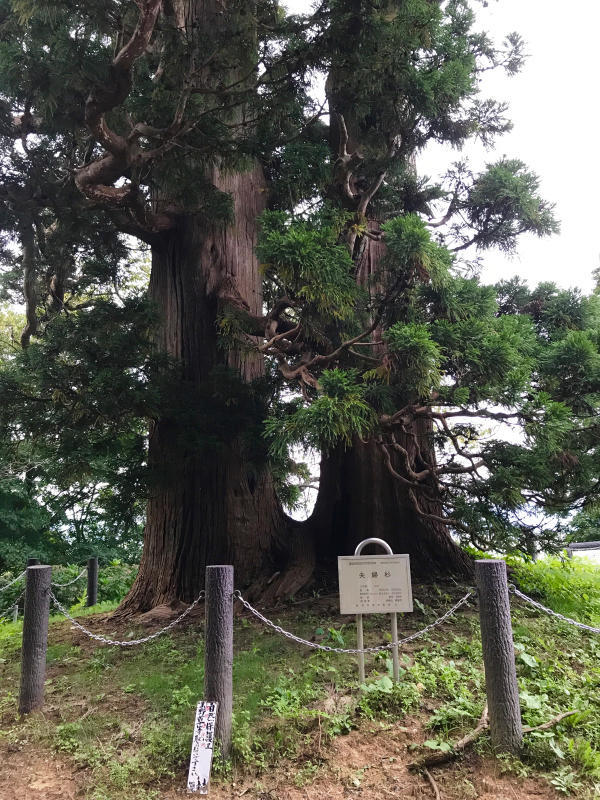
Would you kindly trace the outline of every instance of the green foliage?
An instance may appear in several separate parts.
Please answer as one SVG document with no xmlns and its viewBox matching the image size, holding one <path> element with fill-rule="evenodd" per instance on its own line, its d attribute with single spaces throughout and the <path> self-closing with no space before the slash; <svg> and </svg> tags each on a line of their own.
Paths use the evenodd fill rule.
<svg viewBox="0 0 600 800">
<path fill-rule="evenodd" d="M 448 280 L 452 259 L 448 249 L 433 241 L 424 221 L 417 214 L 409 214 L 405 216 L 393 218 L 381 226 L 386 235 L 385 239 L 387 248 L 386 267 L 395 273 L 408 274 L 415 272 L 425 281 L 429 280 L 434 288 L 440 289 Z"/>
<path fill-rule="evenodd" d="M 0 479 L 0 502 L 7 510 L 0 525 L 0 557 L 8 567 L 23 561 L 24 550 L 31 550 L 50 562 L 85 559 L 94 551 L 106 558 L 138 558 L 141 536 L 141 507 L 145 493 L 142 463 L 146 452 L 144 416 L 154 415 L 159 401 L 162 360 L 150 353 L 146 333 L 154 315 L 144 300 L 131 300 L 120 306 L 98 299 L 93 308 L 56 318 L 44 337 L 0 365 L 0 446 L 5 470 Z"/>
<path fill-rule="evenodd" d="M 430 396 L 431 392 L 438 388 L 440 381 L 440 373 L 441 351 L 437 344 L 432 340 L 430 328 L 422 324 L 410 323 L 406 325 L 397 323 L 386 331 L 386 340 L 396 363 L 396 368 L 400 374 L 403 388 L 407 395 L 412 391 L 418 398 L 426 398 Z"/>
<path fill-rule="evenodd" d="M 538 193 L 540 180 L 519 159 L 504 159 L 496 163 L 488 165 L 485 171 L 474 180 L 464 205 L 469 222 L 475 233 L 474 239 L 478 248 L 485 249 L 495 247 L 507 252 L 514 252 L 519 234 L 530 232 L 542 236 L 558 232 L 559 228 L 553 214 L 553 206 L 542 199 Z"/>
<path fill-rule="evenodd" d="M 0 569 L 19 571 L 31 553 L 43 551 L 51 544 L 49 529 L 52 514 L 40 504 L 37 498 L 28 492 L 25 483 L 15 479 L 0 482 Z"/>
<path fill-rule="evenodd" d="M 589 541 L 600 541 L 600 509 L 594 505 L 589 508 L 585 509 L 574 516 L 570 524 L 570 531 L 569 540 L 574 542 Z"/>
<path fill-rule="evenodd" d="M 344 320 L 353 313 L 358 291 L 355 281 L 351 277 L 352 261 L 347 250 L 338 240 L 338 231 L 335 218 L 333 224 L 319 218 L 308 221 L 290 218 L 282 212 L 264 212 L 261 218 L 261 235 L 258 251 L 267 278 L 273 275 L 285 286 L 285 291 L 292 301 L 302 305 L 305 315 L 315 314 L 331 320 Z"/>
<path fill-rule="evenodd" d="M 486 317 L 469 315 L 455 321 L 440 318 L 432 323 L 432 338 L 437 342 L 445 357 L 442 366 L 448 378 L 442 391 L 442 397 L 461 405 L 469 405 L 484 401 L 507 405 L 512 405 L 525 389 L 529 388 L 535 348 L 535 341 L 529 321 L 522 317 L 496 316 L 491 314 Z"/>
<path fill-rule="evenodd" d="M 336 369 L 323 371 L 320 381 L 320 389 L 314 400 L 305 405 L 293 404 L 288 415 L 278 419 L 268 419 L 265 426 L 265 435 L 271 443 L 271 450 L 275 456 L 286 453 L 291 446 L 300 443 L 319 449 L 327 450 L 339 443 L 351 446 L 353 436 L 366 437 L 375 424 L 374 412 L 365 399 L 365 386 L 359 383 L 356 372 Z"/>
<path fill-rule="evenodd" d="M 98 578 L 98 604 L 108 604 L 112 608 L 120 602 L 130 589 L 137 572 L 137 567 L 117 561 L 106 562 L 100 559 Z M 87 579 L 85 574 L 77 581 L 68 586 L 56 586 L 54 590 L 59 600 L 68 607 L 75 607 L 80 613 L 84 605 L 87 595 Z M 71 583 L 82 571 L 83 567 L 79 564 L 69 564 L 53 567 L 52 576 L 53 582 L 57 584 Z M 4 613 L 21 597 L 24 587 L 24 578 L 9 589 L 0 593 L 0 613 Z M 0 586 L 7 584 L 23 570 L 26 561 L 22 560 L 14 571 L 5 571 L 0 574 Z M 20 614 L 23 608 L 21 600 L 20 605 Z M 37 555 L 44 555 L 38 550 Z"/>
<path fill-rule="evenodd" d="M 509 562 L 514 570 L 514 575 L 523 591 L 532 596 L 551 608 L 566 615 L 592 625 L 600 625 L 600 571 L 595 563 L 583 559 L 551 558 L 544 558 L 532 563 L 516 559 Z"/>
</svg>

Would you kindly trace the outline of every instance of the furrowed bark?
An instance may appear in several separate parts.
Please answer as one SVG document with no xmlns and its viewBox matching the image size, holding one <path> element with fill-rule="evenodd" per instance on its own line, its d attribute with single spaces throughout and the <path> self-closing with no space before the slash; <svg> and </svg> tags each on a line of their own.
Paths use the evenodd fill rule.
<svg viewBox="0 0 600 800">
<path fill-rule="evenodd" d="M 386 466 L 386 455 L 376 442 L 355 440 L 351 449 L 340 446 L 322 456 L 320 489 L 314 512 L 308 523 L 320 548 L 319 559 L 333 561 L 336 555 L 353 553 L 357 542 L 369 536 L 385 539 L 395 552 L 410 553 L 413 576 L 422 578 L 450 574 L 465 577 L 473 575 L 472 562 L 452 539 L 445 518 L 439 485 L 433 477 L 426 478 L 419 488 L 414 488 L 413 475 L 424 470 L 435 471 L 436 459 L 431 420 L 414 418 L 410 422 L 395 426 L 392 431 L 399 448 L 387 453 L 390 463 Z M 386 253 L 385 241 L 380 238 L 380 224 L 368 208 L 385 179 L 385 166 L 366 186 L 360 175 L 363 140 L 367 140 L 370 132 L 358 118 L 344 91 L 344 70 L 333 62 L 326 88 L 332 120 L 330 138 L 334 167 L 334 181 L 330 193 L 342 206 L 356 211 L 356 222 L 361 222 L 368 233 L 359 238 L 353 226 L 347 230 L 347 244 L 355 263 L 355 280 L 372 292 L 384 289 L 385 277 L 381 272 L 382 261 Z M 401 145 L 400 131 L 389 130 L 382 139 L 381 161 L 384 166 Z M 360 15 L 355 3 L 356 15 L 348 17 L 348 43 L 340 46 L 350 48 L 353 37 L 360 37 Z M 386 352 L 379 323 L 373 332 L 373 341 L 382 343 L 368 349 L 372 356 L 382 356 Z M 410 290 L 414 276 L 406 274 L 406 291 Z"/>
<path fill-rule="evenodd" d="M 149 465 L 155 479 L 148 504 L 143 557 L 134 587 L 120 610 L 124 612 L 143 610 L 178 599 L 191 601 L 202 587 L 206 564 L 231 563 L 244 584 L 264 580 L 277 569 L 278 558 L 284 557 L 288 523 L 277 498 L 268 466 L 251 459 L 243 436 L 201 447 L 189 441 L 189 432 L 177 418 L 161 418 L 153 425 L 150 436 Z M 261 281 L 255 252 L 256 218 L 263 206 L 263 178 L 259 167 L 244 173 L 212 176 L 219 189 L 230 192 L 234 201 L 234 223 L 207 227 L 200 220 L 188 217 L 166 236 L 164 246 L 153 250 L 150 295 L 159 310 L 161 325 L 156 337 L 157 348 L 181 364 L 181 389 L 192 394 L 214 379 L 214 368 L 230 367 L 247 383 L 260 377 L 263 372 L 262 356 L 255 351 L 223 350 L 218 340 L 219 287 L 229 280 L 253 313 L 260 313 L 262 305 Z"/>
<path fill-rule="evenodd" d="M 461 577 L 471 577 L 473 568 L 471 559 L 455 544 L 443 522 L 419 514 L 409 495 L 409 489 L 390 474 L 386 467 L 380 450 L 374 441 L 364 443 L 356 439 L 351 449 L 340 447 L 321 458 L 321 483 L 317 503 L 309 523 L 314 531 L 314 536 L 320 547 L 319 560 L 332 562 L 338 554 L 353 554 L 357 543 L 363 539 L 372 536 L 385 539 L 396 553 L 408 553 L 411 558 L 411 571 L 414 579 L 424 579 L 451 574 Z M 443 517 L 442 505 L 434 487 L 430 484 L 425 487 L 425 494 L 419 497 L 419 508 L 432 517 Z M 420 432 L 422 447 L 429 446 L 425 432 Z M 412 446 L 407 436 L 406 447 Z"/>
<path fill-rule="evenodd" d="M 284 515 L 266 461 L 252 457 L 245 435 L 227 436 L 214 431 L 216 442 L 192 442 L 183 422 L 175 417 L 164 416 L 155 422 L 150 432 L 149 467 L 155 478 L 148 503 L 144 547 L 138 578 L 118 613 L 124 614 L 177 600 L 191 601 L 203 586 L 205 565 L 224 563 L 234 565 L 239 586 L 265 587 L 270 576 L 290 562 L 297 529 Z M 162 320 L 155 334 L 156 348 L 180 365 L 182 392 L 202 394 L 215 378 L 215 370 L 229 368 L 248 384 L 264 375 L 263 355 L 254 348 L 224 347 L 218 336 L 220 304 L 232 295 L 255 317 L 262 317 L 262 279 L 256 254 L 257 220 L 266 203 L 266 186 L 262 170 L 258 165 L 237 172 L 220 170 L 217 164 L 206 174 L 214 186 L 232 198 L 233 220 L 228 224 L 197 214 L 181 215 L 173 229 L 162 234 L 162 244 L 153 247 L 150 295 Z M 200 24 L 203 35 L 223 35 L 224 25 L 239 25 L 239 20 L 230 20 L 222 5 L 211 0 L 181 0 L 173 5 L 178 27 L 196 37 Z"/>
</svg>

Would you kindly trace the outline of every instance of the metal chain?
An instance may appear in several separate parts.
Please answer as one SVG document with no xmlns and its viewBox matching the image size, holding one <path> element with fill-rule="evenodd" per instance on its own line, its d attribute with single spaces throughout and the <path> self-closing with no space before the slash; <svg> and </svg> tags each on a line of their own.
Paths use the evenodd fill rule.
<svg viewBox="0 0 600 800">
<path fill-rule="evenodd" d="M 64 588 L 69 586 L 77 582 L 87 571 L 87 566 L 80 573 L 77 577 L 70 581 L 65 583 L 58 583 L 52 582 L 51 586 L 59 588 Z"/>
<path fill-rule="evenodd" d="M 19 597 L 14 601 L 9 608 L 0 614 L 0 618 L 7 617 L 12 614 L 14 607 L 18 605 L 23 598 L 25 594 L 24 590 Z"/>
<path fill-rule="evenodd" d="M 165 633 L 174 627 L 186 617 L 205 595 L 204 589 L 192 604 L 181 614 L 164 628 L 146 637 L 138 639 L 125 641 L 118 641 L 93 633 L 80 624 L 58 600 L 50 590 L 50 597 L 56 607 L 60 610 L 63 615 L 69 619 L 74 626 L 80 630 L 90 638 L 104 644 L 124 647 L 142 644 L 157 638 Z"/>
<path fill-rule="evenodd" d="M 1 587 L 0 588 L 0 592 L 4 591 L 13 585 L 23 577 L 25 576 L 26 572 L 27 571 L 24 571 L 9 583 Z"/>
<path fill-rule="evenodd" d="M 547 607 L 535 600 L 531 598 L 519 590 L 514 584 L 510 584 L 509 587 L 510 592 L 534 607 L 550 616 L 554 617 L 578 628 L 595 633 L 600 633 L 600 628 L 591 626 L 577 621 L 569 617 L 563 615 Z"/>
<path fill-rule="evenodd" d="M 389 650 L 398 645 L 409 642 L 422 636 L 443 623 L 450 617 L 473 596 L 474 592 L 470 591 L 440 617 L 421 630 L 402 638 L 397 641 L 382 645 L 360 649 L 352 648 L 335 648 L 304 639 L 284 629 L 263 615 L 246 600 L 242 596 L 240 590 L 235 590 L 234 595 L 250 612 L 266 625 L 286 638 L 311 648 L 329 652 L 349 654 L 374 653 Z"/>
</svg>

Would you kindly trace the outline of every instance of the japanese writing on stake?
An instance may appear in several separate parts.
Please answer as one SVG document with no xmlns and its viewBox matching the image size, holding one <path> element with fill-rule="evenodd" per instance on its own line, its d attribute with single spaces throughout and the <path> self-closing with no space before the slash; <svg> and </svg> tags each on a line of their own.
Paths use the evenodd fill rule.
<svg viewBox="0 0 600 800">
<path fill-rule="evenodd" d="M 189 792 L 197 792 L 201 794 L 207 794 L 212 760 L 215 728 L 218 703 L 214 702 L 200 701 L 197 706 L 187 787 Z"/>
</svg>

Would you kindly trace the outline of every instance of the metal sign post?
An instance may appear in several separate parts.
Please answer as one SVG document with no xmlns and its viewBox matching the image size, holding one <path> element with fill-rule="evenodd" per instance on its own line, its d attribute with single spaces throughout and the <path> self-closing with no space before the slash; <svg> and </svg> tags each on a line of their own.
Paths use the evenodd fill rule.
<svg viewBox="0 0 600 800">
<path fill-rule="evenodd" d="M 391 548 L 384 540 L 377 538 L 369 538 L 359 543 L 353 556 L 338 556 L 338 565 L 340 592 L 340 613 L 345 614 L 356 613 L 357 631 L 357 649 L 362 650 L 364 646 L 363 629 L 363 613 L 391 613 L 391 627 L 392 641 L 397 643 L 392 647 L 393 677 L 396 683 L 399 679 L 397 611 L 413 611 L 410 575 L 409 555 L 394 555 Z M 377 544 L 385 550 L 386 556 L 361 556 L 363 548 L 370 544 Z M 359 653 L 359 681 L 364 684 L 365 678 L 364 652 Z"/>
</svg>

